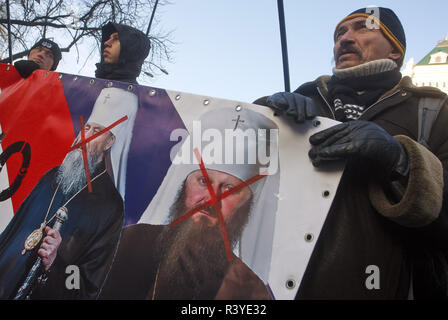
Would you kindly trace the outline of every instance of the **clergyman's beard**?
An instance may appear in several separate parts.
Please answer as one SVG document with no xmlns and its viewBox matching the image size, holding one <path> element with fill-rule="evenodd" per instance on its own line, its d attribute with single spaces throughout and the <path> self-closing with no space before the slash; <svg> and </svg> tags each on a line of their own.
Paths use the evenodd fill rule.
<svg viewBox="0 0 448 320">
<path fill-rule="evenodd" d="M 205 222 L 196 222 L 189 218 L 172 227 L 168 227 L 160 236 L 158 242 L 162 258 L 159 269 L 159 274 L 154 299 L 213 299 L 217 292 L 225 275 L 229 263 L 221 230 L 218 225 L 211 227 Z M 252 199 L 250 199 L 234 214 L 226 226 L 230 243 L 232 247 L 236 244 L 248 220 Z M 185 206 L 185 189 L 183 185 L 170 211 L 173 220 L 189 211 Z"/>
<path fill-rule="evenodd" d="M 60 182 L 60 189 L 63 194 L 67 196 L 70 196 L 77 192 L 87 184 L 85 169 L 83 160 L 83 156 L 81 150 L 75 149 L 67 154 L 61 165 L 58 170 L 56 178 L 56 182 L 59 184 Z M 89 166 L 89 170 L 91 177 L 96 172 L 98 167 L 101 162 L 101 157 L 97 154 L 87 153 L 87 155 Z"/>
</svg>

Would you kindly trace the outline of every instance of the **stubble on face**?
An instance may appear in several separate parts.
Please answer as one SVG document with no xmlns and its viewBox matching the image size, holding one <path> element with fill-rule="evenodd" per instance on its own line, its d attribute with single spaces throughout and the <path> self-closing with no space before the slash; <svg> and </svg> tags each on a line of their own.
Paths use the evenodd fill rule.
<svg viewBox="0 0 448 320">
<path fill-rule="evenodd" d="M 371 28 L 366 24 L 367 19 L 359 17 L 345 21 L 339 25 L 335 32 L 334 43 L 334 59 L 337 69 L 344 69 L 357 66 L 369 62 L 382 59 L 389 59 L 397 61 L 402 55 L 394 49 L 394 47 L 379 28 Z"/>
</svg>

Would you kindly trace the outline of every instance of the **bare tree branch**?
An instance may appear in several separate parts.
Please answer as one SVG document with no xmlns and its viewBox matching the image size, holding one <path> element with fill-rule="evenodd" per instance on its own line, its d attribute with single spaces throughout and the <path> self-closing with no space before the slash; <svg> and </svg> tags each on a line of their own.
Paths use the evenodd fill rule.
<svg viewBox="0 0 448 320">
<path fill-rule="evenodd" d="M 60 46 L 62 52 L 68 52 L 74 48 L 79 61 L 79 51 L 78 46 L 81 40 L 84 45 L 99 50 L 101 43 L 101 28 L 109 21 L 126 24 L 134 27 L 145 32 L 156 0 L 41 0 L 39 4 L 33 0 L 11 1 L 11 33 L 13 44 L 13 60 L 25 57 L 28 53 L 30 47 L 40 38 L 45 36 L 56 41 Z M 143 66 L 143 70 L 152 74 L 160 74 L 164 68 L 162 64 L 172 62 L 172 49 L 174 45 L 171 32 L 161 32 L 158 27 L 158 21 L 162 20 L 157 12 L 149 35 L 151 42 L 151 52 Z M 2 37 L 6 36 L 7 19 L 1 14 L 4 9 L 3 2 L 0 6 L 0 33 Z M 8 62 L 6 55 L 8 45 L 0 45 L 0 63 Z M 170 4 L 168 0 L 159 0 L 158 7 Z M 85 66 L 94 49 L 87 57 L 82 57 Z"/>
</svg>

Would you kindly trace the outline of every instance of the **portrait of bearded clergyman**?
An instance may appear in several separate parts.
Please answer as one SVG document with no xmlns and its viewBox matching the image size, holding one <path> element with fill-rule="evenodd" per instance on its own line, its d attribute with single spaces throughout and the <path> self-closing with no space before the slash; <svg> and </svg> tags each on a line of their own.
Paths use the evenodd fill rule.
<svg viewBox="0 0 448 320">
<path fill-rule="evenodd" d="M 218 199 L 217 203 L 224 222 L 231 252 L 229 257 L 224 238 L 218 219 L 215 205 L 207 205 L 212 199 L 205 177 L 197 164 L 172 164 L 159 190 L 138 224 L 124 227 L 117 254 L 98 298 L 103 299 L 271 299 L 267 284 L 277 203 L 275 195 L 279 186 L 279 174 L 260 176 L 256 182 L 240 187 L 242 183 L 260 174 L 262 167 L 259 163 L 241 164 L 224 164 L 208 163 L 204 160 L 206 170 L 210 185 Z M 212 128 L 222 131 L 235 128 L 234 110 L 222 108 L 200 118 L 203 129 Z M 275 123 L 260 114 L 247 109 L 238 115 L 245 119 L 245 124 L 236 135 L 243 134 L 248 129 L 276 129 Z M 245 154 L 254 146 L 260 143 L 260 139 L 251 140 L 247 138 L 244 150 Z M 182 219 L 185 213 L 196 211 L 190 217 Z M 192 139 L 188 137 L 184 143 L 188 145 Z M 221 198 L 223 194 L 238 190 Z"/>
<path fill-rule="evenodd" d="M 113 88 L 102 89 L 96 101 L 91 114 L 83 129 L 86 140 L 126 115 L 128 119 L 85 144 L 92 192 L 88 190 L 86 172 L 81 146 L 69 152 L 60 165 L 48 171 L 39 181 L 21 205 L 13 218 L 0 237 L 0 297 L 4 299 L 12 299 L 23 282 L 31 266 L 39 255 L 42 259 L 43 265 L 46 271 L 47 280 L 38 284 L 31 295 L 31 299 L 87 299 L 96 297 L 100 286 L 109 267 L 121 232 L 124 217 L 122 196 L 119 191 L 124 189 L 124 185 L 120 185 L 120 169 L 123 170 L 123 152 L 128 152 L 137 106 L 137 96 L 124 90 Z M 54 230 L 46 228 L 42 243 L 23 254 L 24 242 L 28 235 L 44 223 L 50 227 L 54 224 L 54 213 L 61 207 L 66 208 L 68 216 L 60 231 L 61 244 L 52 246 L 51 235 Z M 66 286 L 66 268 L 69 264 L 79 266 L 80 276 L 79 290 L 68 290 Z M 79 133 L 72 146 L 80 145 L 81 133 Z M 116 160 L 115 154 L 121 154 L 120 160 Z M 50 250 L 54 256 L 50 259 Z"/>
</svg>

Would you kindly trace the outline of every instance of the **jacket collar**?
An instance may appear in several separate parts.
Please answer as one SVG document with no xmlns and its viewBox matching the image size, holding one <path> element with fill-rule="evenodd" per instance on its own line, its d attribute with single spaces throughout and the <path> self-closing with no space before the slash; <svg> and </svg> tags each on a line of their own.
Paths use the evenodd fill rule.
<svg viewBox="0 0 448 320">
<path fill-rule="evenodd" d="M 442 91 L 437 88 L 433 87 L 418 87 L 413 84 L 411 78 L 405 75 L 396 86 L 392 88 L 383 95 L 380 99 L 382 99 L 392 94 L 397 91 L 402 90 L 421 96 L 425 96 L 442 97 L 445 95 Z M 304 95 L 311 95 L 317 92 L 317 88 L 319 88 L 322 94 L 327 98 L 328 92 L 328 87 L 327 85 L 331 78 L 329 75 L 319 76 L 316 80 L 304 84 L 294 91 Z"/>
<path fill-rule="evenodd" d="M 396 86 L 387 91 L 384 95 L 380 97 L 378 101 L 368 108 L 365 111 L 359 120 L 370 120 L 383 111 L 396 105 L 414 96 L 419 97 L 423 96 L 428 97 L 440 98 L 446 96 L 443 92 L 436 88 L 432 87 L 417 87 L 412 83 L 412 79 L 405 75 Z M 328 87 L 327 85 L 331 78 L 330 76 L 324 75 L 311 82 L 306 83 L 300 86 L 295 92 L 308 96 L 317 96 L 324 99 L 324 104 L 328 104 Z"/>
</svg>

